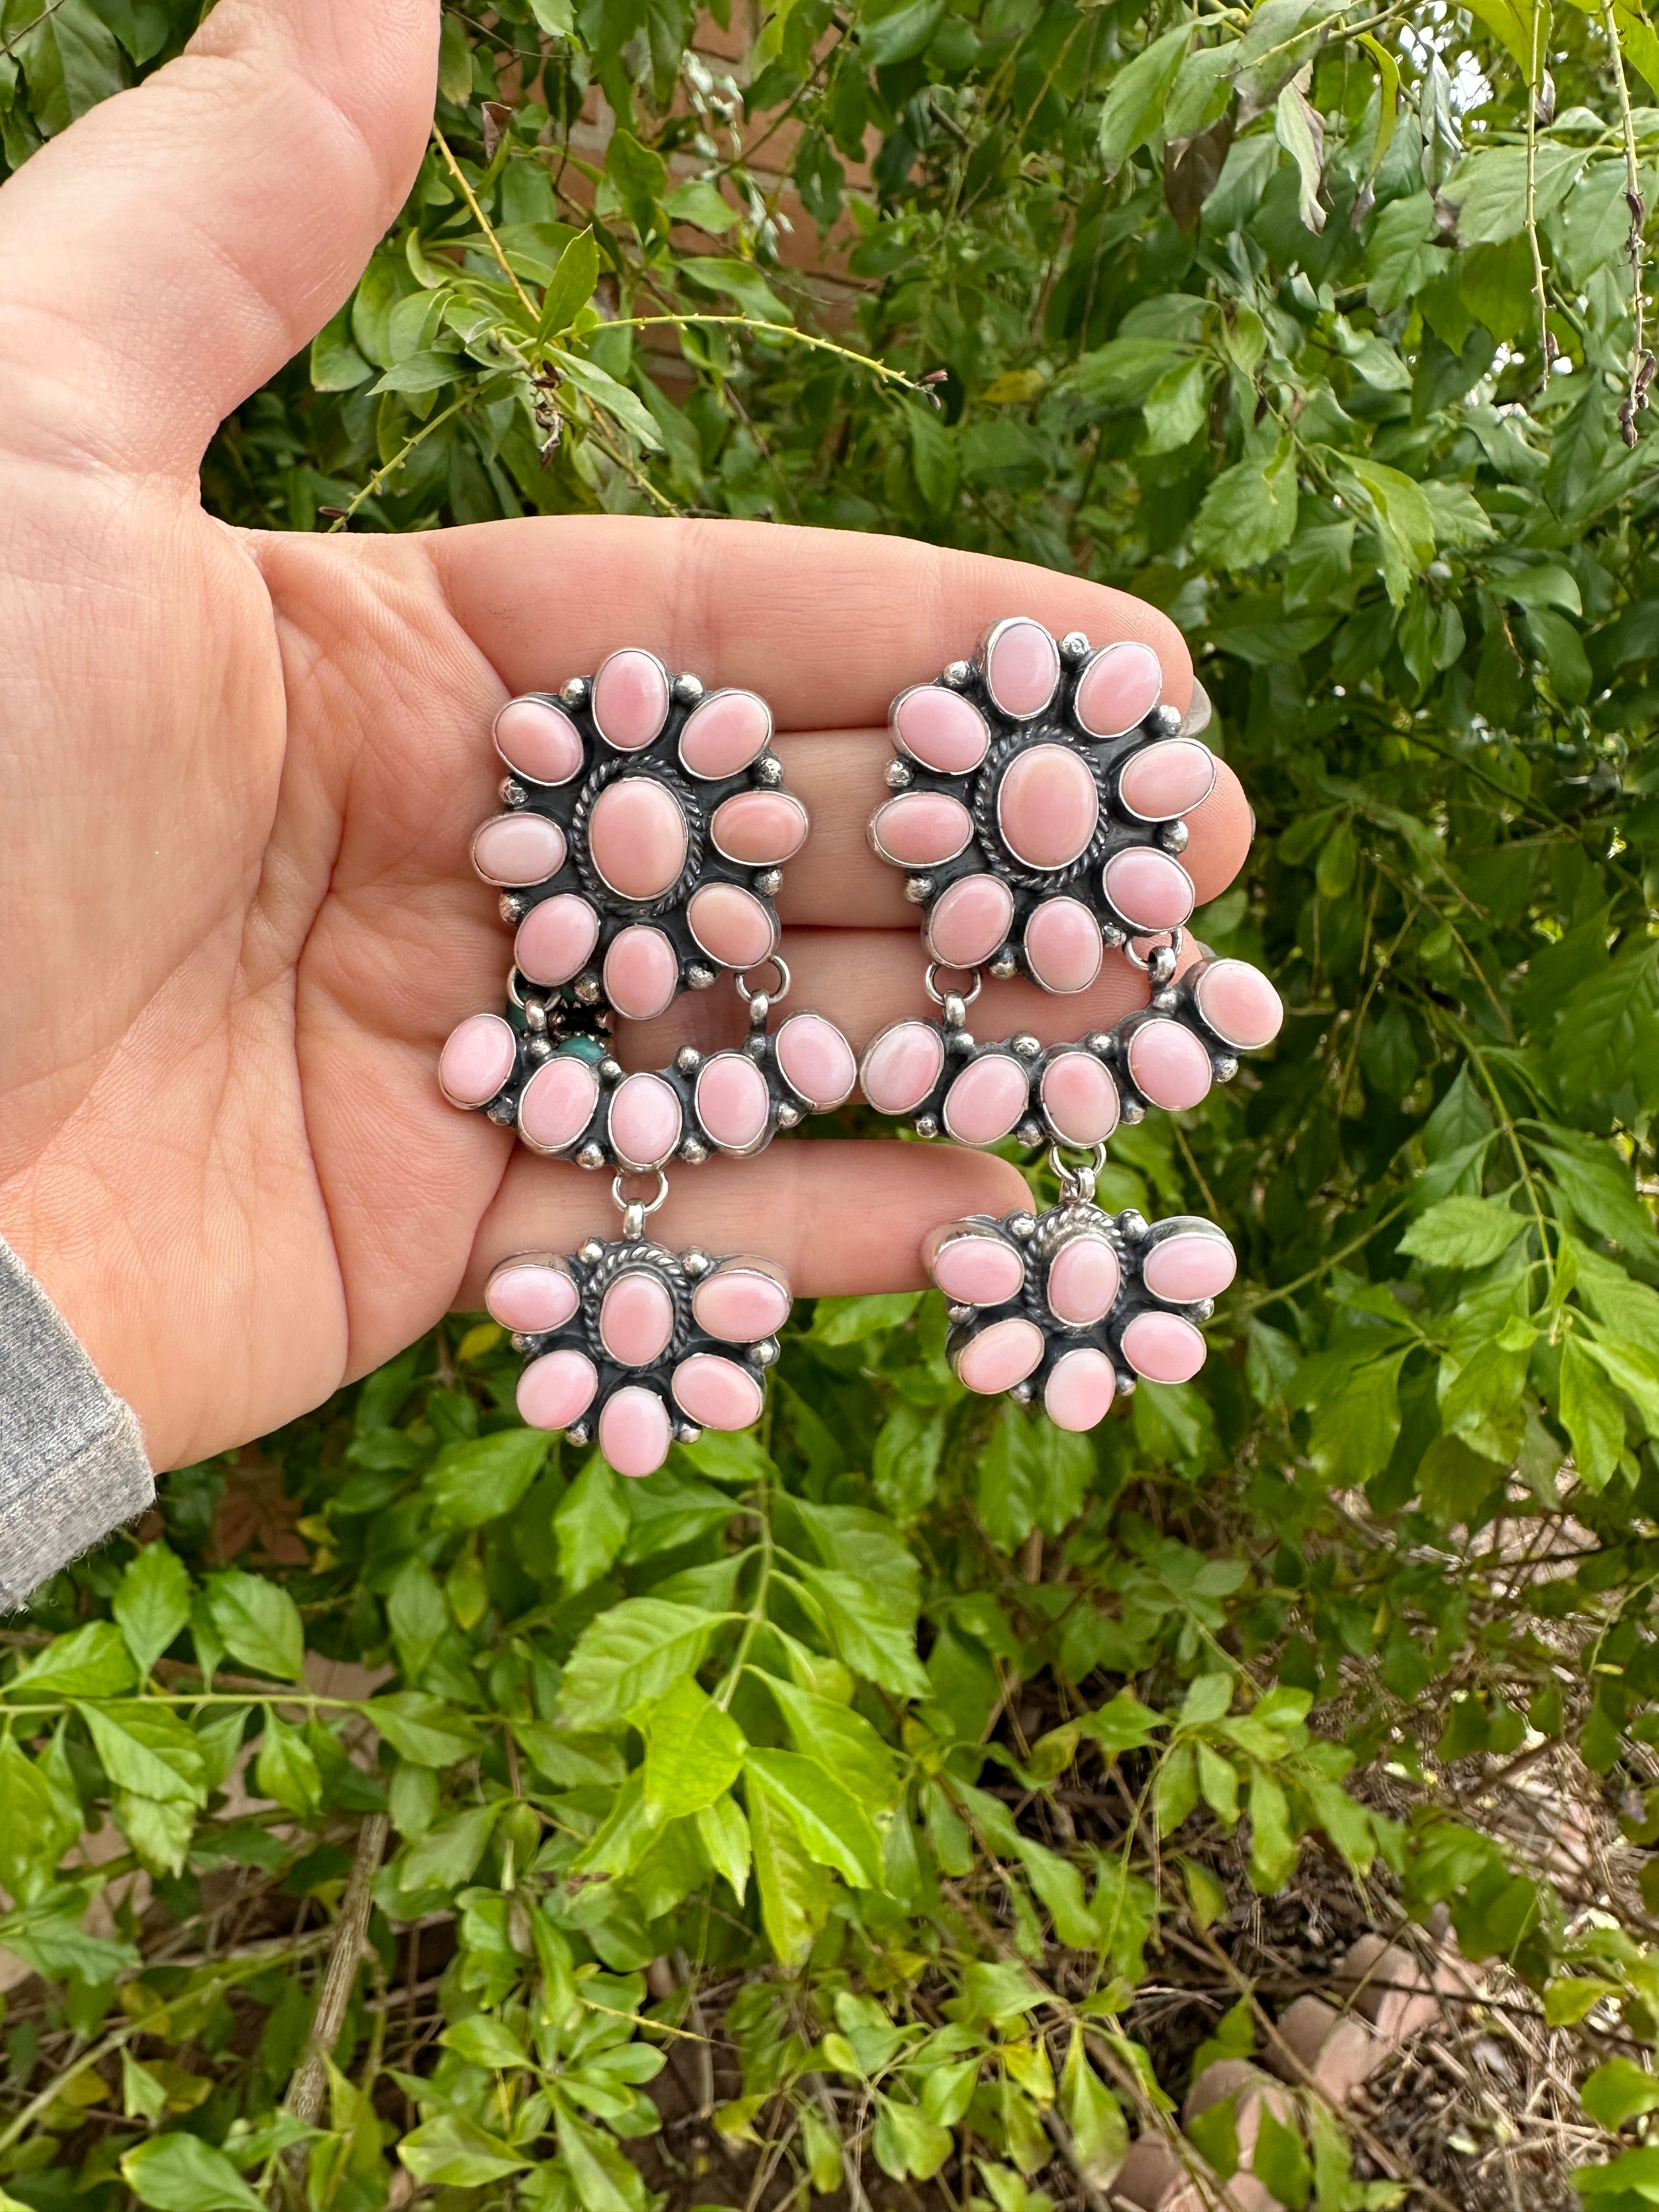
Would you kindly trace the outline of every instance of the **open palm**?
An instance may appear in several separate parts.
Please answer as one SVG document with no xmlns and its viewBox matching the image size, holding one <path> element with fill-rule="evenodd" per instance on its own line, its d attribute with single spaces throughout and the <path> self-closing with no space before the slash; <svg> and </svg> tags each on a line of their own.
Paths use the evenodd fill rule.
<svg viewBox="0 0 1659 2212">
<path fill-rule="evenodd" d="M 140 1416 L 157 1466 L 194 1459 L 291 1419 L 479 1292 L 495 1260 L 607 1229 L 608 1199 L 598 1179 L 514 1152 L 511 1133 L 446 1107 L 434 1082 L 441 1042 L 461 1014 L 499 1002 L 509 940 L 466 862 L 470 832 L 493 808 L 492 714 L 513 690 L 556 685 L 632 641 L 714 684 L 750 686 L 772 702 L 788 775 L 815 823 L 781 902 L 795 994 L 862 1040 L 921 1001 L 916 913 L 864 843 L 863 821 L 880 793 L 887 699 L 966 650 L 987 620 L 1006 612 L 1158 647 L 1173 705 L 1189 697 L 1190 663 L 1168 622 L 1122 594 L 1030 568 L 889 540 L 733 524 L 585 518 L 518 521 L 407 538 L 240 534 L 202 512 L 197 468 L 216 422 L 306 342 L 338 305 L 411 181 L 431 115 L 438 0 L 222 0 L 184 59 L 76 124 L 0 190 L 0 1226 Z M 809 1295 L 913 1286 L 925 1229 L 963 1212 L 1012 1206 L 1022 1186 L 1001 1161 L 943 1149 L 791 1141 L 757 1160 L 682 1170 L 659 1225 L 666 1237 L 766 1253 Z M 1144 999 L 1144 981 L 1115 957 L 1081 1000 L 988 984 L 977 1026 L 1077 1036 Z M 1185 855 L 1203 900 L 1230 881 L 1248 844 L 1249 810 L 1224 770 Z M 645 1066 L 744 1026 L 735 994 L 714 992 L 629 1035 L 621 1056 Z"/>
</svg>

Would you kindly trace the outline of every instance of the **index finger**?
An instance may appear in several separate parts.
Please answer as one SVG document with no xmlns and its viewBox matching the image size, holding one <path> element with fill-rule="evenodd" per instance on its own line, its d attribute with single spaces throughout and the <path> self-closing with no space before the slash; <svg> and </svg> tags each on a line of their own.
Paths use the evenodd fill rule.
<svg viewBox="0 0 1659 2212">
<path fill-rule="evenodd" d="M 1080 630 L 1095 647 L 1126 640 L 1148 644 L 1161 661 L 1164 702 L 1183 714 L 1192 696 L 1192 662 L 1181 633 L 1158 610 L 1120 591 L 1026 564 L 890 537 L 753 522 L 617 517 L 533 517 L 455 529 L 421 540 L 456 617 L 510 693 L 550 688 L 595 669 L 608 653 L 627 645 L 647 645 L 673 670 L 694 672 L 711 688 L 750 688 L 767 700 L 781 731 L 821 731 L 881 726 L 894 695 L 969 653 L 988 624 L 1008 616 L 1030 615 L 1057 635 Z"/>
</svg>

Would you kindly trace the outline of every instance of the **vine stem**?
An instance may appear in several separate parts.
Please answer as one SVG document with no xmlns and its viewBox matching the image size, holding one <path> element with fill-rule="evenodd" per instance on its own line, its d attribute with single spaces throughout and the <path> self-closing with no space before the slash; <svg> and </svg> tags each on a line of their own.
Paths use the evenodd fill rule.
<svg viewBox="0 0 1659 2212">
<path fill-rule="evenodd" d="M 452 403 L 408 439 L 396 455 L 375 471 L 356 494 L 348 506 L 331 522 L 326 535 L 341 532 L 366 501 L 375 495 L 425 440 L 463 409 L 467 403 L 465 397 Z"/>
<path fill-rule="evenodd" d="M 1540 390 L 1547 389 L 1551 377 L 1553 343 L 1547 325 L 1547 296 L 1536 213 L 1536 176 L 1537 95 L 1542 76 L 1540 51 L 1545 11 L 1541 4 L 1534 9 L 1531 58 L 1527 85 L 1526 131 L 1525 227 L 1530 249 L 1540 332 Z"/>
<path fill-rule="evenodd" d="M 885 362 L 789 324 L 764 322 L 746 315 L 694 313 L 665 313 L 659 315 L 619 317 L 608 323 L 606 328 L 687 327 L 732 326 L 815 350 L 830 353 L 869 372 L 880 380 L 896 386 L 908 392 L 921 395 L 923 388 L 913 380 Z"/>
<path fill-rule="evenodd" d="M 507 257 L 467 179 L 434 121 L 431 132 L 432 139 L 488 243 L 494 256 L 528 318 L 531 330 L 536 330 L 539 313 Z"/>
<path fill-rule="evenodd" d="M 1651 368 L 1644 355 L 1642 242 L 1645 211 L 1642 197 L 1633 115 L 1612 0 L 1603 0 L 1603 17 L 1620 102 L 1621 131 L 1626 172 L 1626 198 L 1632 217 L 1626 249 L 1632 267 L 1633 331 L 1629 392 L 1620 411 L 1621 433 L 1627 447 L 1633 448 L 1638 441 L 1634 416 L 1645 403 L 1645 386 Z"/>
<path fill-rule="evenodd" d="M 366 1946 L 373 1876 L 380 1865 L 389 1830 L 388 1815 L 374 1812 L 363 1821 L 329 1951 L 305 2058 L 294 2080 L 286 2106 L 295 2118 L 308 2128 L 315 2125 L 321 2111 L 326 2081 L 325 2063 L 337 2042 Z M 309 2159 L 307 2144 L 300 2143 L 289 2154 L 289 2172 L 297 2194 L 301 2191 Z"/>
</svg>

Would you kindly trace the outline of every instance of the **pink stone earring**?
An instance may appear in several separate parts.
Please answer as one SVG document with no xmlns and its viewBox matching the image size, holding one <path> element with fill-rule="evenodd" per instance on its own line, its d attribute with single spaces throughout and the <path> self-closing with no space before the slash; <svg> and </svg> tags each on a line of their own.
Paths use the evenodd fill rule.
<svg viewBox="0 0 1659 2212">
<path fill-rule="evenodd" d="M 929 1237 L 923 1258 L 951 1304 L 951 1357 L 968 1388 L 1042 1401 L 1060 1426 L 1090 1428 L 1135 1380 L 1188 1381 L 1203 1362 L 1198 1326 L 1234 1273 L 1232 1248 L 1214 1224 L 1184 1218 L 1151 1228 L 1133 1212 L 1109 1220 L 1093 1203 L 1108 1138 L 1152 1106 L 1187 1109 L 1237 1072 L 1237 1053 L 1271 1043 L 1284 1018 L 1273 984 L 1243 961 L 1206 958 L 1176 979 L 1194 890 L 1179 857 L 1188 842 L 1184 816 L 1210 794 L 1217 768 L 1200 737 L 1210 714 L 1200 687 L 1185 719 L 1161 703 L 1162 667 L 1149 647 L 1122 641 L 1095 651 L 1079 633 L 1057 641 L 1036 622 L 1018 617 L 992 625 L 972 662 L 954 662 L 936 682 L 908 689 L 893 703 L 890 792 L 869 825 L 875 852 L 908 874 L 907 896 L 922 909 L 927 988 L 941 1018 L 893 1023 L 869 1042 L 860 1069 L 865 1098 L 879 1111 L 912 1118 L 918 1133 L 974 1146 L 1047 1144 L 1060 1186 L 1060 1203 L 1046 1212 L 950 1223 Z M 1109 946 L 1149 974 L 1151 1003 L 1108 1031 L 1044 1048 L 1031 1035 L 981 1043 L 966 1026 L 983 967 L 1002 979 L 1023 972 L 1046 992 L 1075 994 L 1093 984 Z M 949 971 L 969 978 L 961 991 L 940 985 Z M 1066 1147 L 1088 1152 L 1085 1164 L 1066 1164 Z"/>
<path fill-rule="evenodd" d="M 519 1397 L 526 1420 L 587 1441 L 595 1407 L 600 1445 L 619 1472 L 644 1474 L 660 1464 L 672 1436 L 689 1442 L 700 1426 L 745 1427 L 760 1415 L 761 1380 L 788 1305 L 787 1287 L 765 1261 L 671 1254 L 644 1239 L 643 1219 L 663 1201 L 668 1164 L 753 1155 L 811 1113 L 834 1110 L 853 1093 L 857 1073 L 852 1048 L 833 1023 L 803 1011 L 771 1027 L 772 1012 L 790 987 L 775 909 L 783 866 L 808 836 L 806 810 L 784 787 L 766 702 L 747 690 L 707 691 L 695 675 L 672 676 L 652 653 L 629 647 L 609 656 L 594 677 L 510 701 L 495 720 L 495 744 L 510 772 L 500 787 L 503 809 L 476 833 L 472 859 L 515 933 L 507 1013 L 469 1016 L 444 1046 L 439 1082 L 450 1103 L 512 1127 L 534 1152 L 611 1173 L 624 1227 L 620 1243 L 591 1242 L 573 1260 L 513 1260 L 492 1278 L 490 1309 L 529 1357 Z M 722 969 L 732 975 L 750 1019 L 744 1048 L 705 1054 L 687 1045 L 667 1068 L 626 1074 L 609 1046 L 615 1016 L 643 1021 L 665 1012 L 682 990 L 709 988 Z M 779 1310 L 752 1337 L 732 1334 L 738 1285 L 750 1285 L 748 1315 Z M 623 1176 L 655 1170 L 659 1188 L 648 1206 L 623 1198 Z M 777 982 L 760 989 L 749 975 L 770 963 Z"/>
</svg>

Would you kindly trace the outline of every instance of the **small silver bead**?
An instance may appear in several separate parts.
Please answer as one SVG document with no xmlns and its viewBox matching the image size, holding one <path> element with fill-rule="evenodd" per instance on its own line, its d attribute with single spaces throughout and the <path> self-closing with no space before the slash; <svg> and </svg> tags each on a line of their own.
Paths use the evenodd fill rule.
<svg viewBox="0 0 1659 2212">
<path fill-rule="evenodd" d="M 960 1325 L 970 1320 L 979 1310 L 975 1306 L 957 1303 L 949 1303 L 946 1309 L 947 1318 L 951 1325 Z"/>
<path fill-rule="evenodd" d="M 913 904 L 923 905 L 928 902 L 933 896 L 934 884 L 931 877 L 920 875 L 907 878 L 904 894 L 907 900 Z"/>
<path fill-rule="evenodd" d="M 1037 1146 L 1043 1141 L 1043 1133 L 1039 1124 L 1035 1121 L 1028 1120 L 1020 1124 L 1016 1132 L 1017 1139 L 1023 1146 L 1030 1147 Z"/>
<path fill-rule="evenodd" d="M 690 672 L 683 672 L 674 678 L 672 684 L 673 696 L 684 704 L 694 704 L 702 698 L 705 688 L 700 678 Z"/>
<path fill-rule="evenodd" d="M 952 992 L 945 994 L 941 1006 L 942 1017 L 947 1028 L 959 1031 L 966 1025 L 967 1001 L 961 994 Z"/>
<path fill-rule="evenodd" d="M 585 1005 L 595 1004 L 600 997 L 600 985 L 598 977 L 590 972 L 586 972 L 576 979 L 574 987 L 574 994 L 578 1001 Z"/>
<path fill-rule="evenodd" d="M 1145 1218 L 1136 1208 L 1125 1208 L 1116 1216 L 1116 1225 L 1120 1232 L 1127 1240 L 1138 1243 L 1146 1237 L 1148 1232 L 1148 1224 Z"/>
<path fill-rule="evenodd" d="M 1035 1395 L 1034 1384 L 1028 1379 L 1011 1386 L 1007 1395 L 1012 1400 L 1023 1406 L 1031 1404 Z"/>
<path fill-rule="evenodd" d="M 510 1126 L 515 1119 L 515 1110 L 512 1102 L 504 1098 L 499 1098 L 490 1103 L 487 1109 L 487 1117 L 499 1126 Z"/>
<path fill-rule="evenodd" d="M 1132 1395 L 1136 1389 L 1138 1378 L 1132 1371 L 1120 1370 L 1116 1377 L 1116 1396 L 1126 1397 Z"/>
<path fill-rule="evenodd" d="M 763 753 L 755 764 L 754 773 L 757 780 L 763 785 L 775 787 L 782 783 L 784 772 L 781 763 L 771 753 Z"/>
<path fill-rule="evenodd" d="M 502 892 L 497 904 L 501 920 L 509 926 L 515 926 L 522 920 L 526 910 L 526 902 L 516 893 Z"/>
<path fill-rule="evenodd" d="M 1150 979 L 1154 985 L 1161 987 L 1168 983 L 1174 973 L 1177 957 L 1173 948 L 1166 945 L 1156 949 L 1152 954 L 1147 963 L 1147 970 Z"/>
<path fill-rule="evenodd" d="M 889 788 L 898 791 L 907 788 L 913 781 L 913 771 L 907 763 L 898 757 L 888 762 L 884 773 L 885 781 Z"/>
<path fill-rule="evenodd" d="M 717 979 L 714 971 L 700 964 L 693 964 L 686 970 L 686 981 L 691 988 L 700 990 L 709 988 Z"/>
<path fill-rule="evenodd" d="M 1158 833 L 1158 842 L 1164 850 L 1174 855 L 1179 855 L 1186 850 L 1189 841 L 1189 831 L 1185 821 L 1177 819 L 1164 825 Z"/>
<path fill-rule="evenodd" d="M 532 996 L 526 1000 L 524 1008 L 526 1028 L 533 1035 L 544 1033 L 547 1026 L 547 1006 L 545 1000 Z"/>
<path fill-rule="evenodd" d="M 589 1265 L 597 1264 L 604 1255 L 605 1247 L 603 1242 L 598 1239 L 588 1239 L 580 1249 L 578 1256 Z"/>
<path fill-rule="evenodd" d="M 1029 1212 L 1018 1212 L 1007 1217 L 1005 1225 L 1016 1240 L 1025 1241 L 1035 1234 L 1036 1227 L 1036 1218 Z"/>
<path fill-rule="evenodd" d="M 621 1079 L 623 1073 L 620 1064 L 607 1057 L 599 1063 L 597 1073 L 601 1082 L 611 1085 Z"/>
<path fill-rule="evenodd" d="M 1012 977 L 1018 971 L 1018 960 L 1012 949 L 1006 946 L 996 953 L 988 964 L 990 975 L 1000 980 L 1006 980 Z"/>
<path fill-rule="evenodd" d="M 1125 932 L 1111 924 L 1102 924 L 1103 944 L 1109 948 L 1116 949 L 1121 947 L 1127 939 Z"/>
<path fill-rule="evenodd" d="M 578 1446 L 585 1446 L 590 1440 L 591 1431 L 587 1420 L 580 1419 L 569 1425 L 564 1432 L 568 1441 Z"/>
<path fill-rule="evenodd" d="M 1034 1059 L 1041 1051 L 1040 1040 L 1028 1033 L 1021 1033 L 1015 1036 L 1011 1041 L 1012 1050 L 1018 1056 L 1024 1059 Z"/>
<path fill-rule="evenodd" d="M 503 779 L 499 787 L 499 794 L 501 804 L 508 808 L 520 808 L 527 803 L 528 793 L 525 787 L 514 777 L 508 776 Z"/>
<path fill-rule="evenodd" d="M 520 1332 L 514 1332 L 509 1339 L 514 1352 L 522 1354 L 527 1352 L 533 1339 L 530 1334 Z"/>
<path fill-rule="evenodd" d="M 976 1048 L 976 1042 L 973 1035 L 963 1026 L 954 1026 L 948 1030 L 946 1042 L 950 1049 L 966 1054 L 973 1053 Z"/>
<path fill-rule="evenodd" d="M 697 1248 L 693 1248 L 682 1255 L 682 1267 L 687 1275 L 695 1278 L 707 1273 L 712 1264 L 710 1257 Z"/>
<path fill-rule="evenodd" d="M 528 1039 L 527 1048 L 530 1057 L 539 1063 L 549 1060 L 552 1055 L 554 1048 L 550 1040 L 544 1035 L 534 1035 Z"/>
<path fill-rule="evenodd" d="M 1207 1322 L 1213 1316 L 1215 1301 L 1210 1297 L 1206 1297 L 1194 1303 L 1190 1310 L 1191 1317 L 1199 1323 Z"/>
<path fill-rule="evenodd" d="M 605 1166 L 605 1155 L 602 1148 L 597 1144 L 589 1144 L 582 1148 L 578 1156 L 579 1164 L 588 1170 L 596 1170 Z"/>
<path fill-rule="evenodd" d="M 769 999 L 764 994 L 757 995 L 750 1010 L 751 1021 L 756 1024 L 744 1042 L 744 1048 L 757 1061 L 764 1060 L 769 1042 L 763 1026 L 770 1003 Z M 757 1005 L 761 1010 L 757 1018 L 756 1010 Z"/>
<path fill-rule="evenodd" d="M 1127 1126 L 1136 1126 L 1145 1119 L 1146 1108 L 1139 1101 L 1127 1097 L 1122 1103 L 1121 1111 L 1121 1120 Z"/>
<path fill-rule="evenodd" d="M 580 706 L 586 701 L 590 686 L 586 678 L 574 678 L 567 682 L 562 688 L 560 696 L 568 705 Z"/>
<path fill-rule="evenodd" d="M 781 1355 L 781 1346 L 776 1338 L 767 1338 L 751 1346 L 752 1356 L 757 1364 L 766 1367 L 776 1363 Z"/>
<path fill-rule="evenodd" d="M 1090 641 L 1086 635 L 1079 631 L 1067 632 L 1060 640 L 1059 648 L 1063 658 L 1074 661 L 1083 659 L 1090 651 Z"/>
<path fill-rule="evenodd" d="M 753 890 L 763 897 L 775 897 L 781 889 L 782 879 L 781 869 L 771 867 L 757 874 L 753 880 Z"/>
<path fill-rule="evenodd" d="M 700 1140 L 692 1137 L 686 1139 L 681 1147 L 681 1156 L 688 1164 L 697 1164 L 703 1163 L 708 1158 L 708 1149 Z"/>
<path fill-rule="evenodd" d="M 1114 1051 L 1114 1040 L 1109 1033 L 1097 1030 L 1089 1034 L 1085 1042 L 1087 1049 L 1101 1056 L 1109 1056 Z"/>
<path fill-rule="evenodd" d="M 1182 723 L 1182 716 L 1167 703 L 1153 707 L 1143 720 L 1142 726 L 1152 738 L 1162 739 L 1173 738 L 1180 733 Z"/>
<path fill-rule="evenodd" d="M 925 1139 L 930 1139 L 937 1136 L 939 1130 L 938 1119 L 933 1114 L 925 1114 L 917 1117 L 914 1125 L 917 1135 Z"/>
<path fill-rule="evenodd" d="M 791 1103 L 787 1102 L 779 1105 L 776 1110 L 776 1118 L 779 1127 L 792 1129 L 798 1127 L 802 1118 L 799 1109 Z"/>
<path fill-rule="evenodd" d="M 1175 1012 L 1179 1004 L 1178 994 L 1173 990 L 1166 988 L 1158 991 L 1151 1001 L 1151 1006 L 1155 1011 L 1165 1013 Z"/>
<path fill-rule="evenodd" d="M 688 1044 L 679 1048 L 675 1056 L 675 1066 L 680 1073 L 689 1076 L 696 1073 L 702 1063 L 702 1055 L 696 1048 Z"/>
<path fill-rule="evenodd" d="M 943 682 L 953 688 L 960 688 L 970 682 L 974 672 L 972 664 L 966 660 L 957 659 L 948 664 L 943 672 Z"/>
<path fill-rule="evenodd" d="M 694 1444 L 701 1437 L 702 1430 L 696 1424 L 682 1420 L 676 1423 L 674 1430 L 675 1441 L 682 1444 Z"/>
<path fill-rule="evenodd" d="M 1212 1060 L 1212 1066 L 1215 1078 L 1218 1082 L 1226 1083 L 1231 1081 L 1238 1073 L 1239 1064 L 1237 1059 L 1231 1055 L 1223 1055 Z"/>
</svg>

